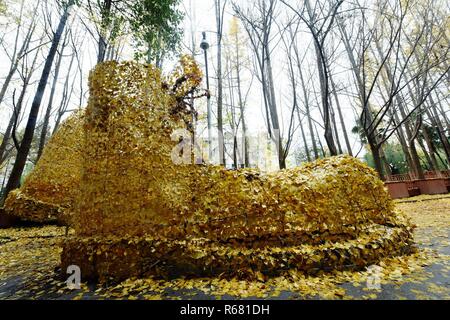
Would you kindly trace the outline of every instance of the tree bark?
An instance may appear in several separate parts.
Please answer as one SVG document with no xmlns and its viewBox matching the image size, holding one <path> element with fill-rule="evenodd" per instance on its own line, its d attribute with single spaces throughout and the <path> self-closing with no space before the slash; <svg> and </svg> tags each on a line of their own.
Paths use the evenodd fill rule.
<svg viewBox="0 0 450 320">
<path fill-rule="evenodd" d="M 222 22 L 221 1 L 217 0 L 215 2 L 216 17 L 217 33 L 217 83 L 218 87 L 217 98 L 217 112 L 218 132 L 219 154 L 219 164 L 226 166 L 225 151 L 224 135 L 223 128 L 223 95 L 222 72 L 222 43 Z"/>
<path fill-rule="evenodd" d="M 104 61 L 108 45 L 107 42 L 105 32 L 110 27 L 109 23 L 110 24 L 109 20 L 111 15 L 112 4 L 112 0 L 105 0 L 102 8 L 101 9 L 101 24 L 99 32 L 98 48 L 98 52 L 97 63 L 100 63 Z"/>
<path fill-rule="evenodd" d="M 36 27 L 34 23 L 35 15 L 34 13 L 33 19 L 27 32 L 24 41 L 20 47 L 19 51 L 17 51 L 19 28 L 20 30 L 20 23 L 17 31 L 16 38 L 14 48 L 14 52 L 11 57 L 12 61 L 7 75 L 6 76 L 2 86 L 0 90 L 0 105 L 3 100 L 7 89 L 10 83 L 13 76 L 17 70 L 18 65 L 20 60 L 21 60 L 23 55 L 28 48 L 33 34 Z M 23 2 L 22 5 L 23 7 Z M 22 16 L 22 11 L 21 14 Z"/>
<path fill-rule="evenodd" d="M 318 132 L 316 124 L 314 122 L 314 127 L 316 135 L 318 140 L 318 144 L 320 148 L 320 150 L 322 153 L 322 157 L 326 158 L 326 153 L 322 143 L 319 135 Z"/>
<path fill-rule="evenodd" d="M 69 65 L 64 85 L 63 93 L 60 101 L 58 110 L 55 123 L 53 130 L 52 135 L 56 133 L 58 129 L 62 119 L 62 117 L 66 112 L 68 104 L 72 95 L 74 86 L 72 85 L 69 93 L 69 81 L 71 73 L 71 71 L 75 57 L 76 56 L 72 56 Z"/>
<path fill-rule="evenodd" d="M 41 132 L 38 151 L 36 161 L 38 161 L 42 154 L 46 141 L 48 131 L 48 127 L 51 113 L 54 96 L 56 89 L 59 72 L 63 56 L 65 45 L 64 46 L 65 41 L 64 39 L 58 58 L 55 68 L 55 71 L 52 85 L 49 100 L 44 118 L 43 126 Z"/>
<path fill-rule="evenodd" d="M 445 152 L 449 166 L 450 164 L 450 143 L 448 139 L 445 134 L 445 131 L 439 118 L 438 112 L 437 112 L 435 103 L 431 95 L 429 96 L 430 100 L 431 113 L 427 108 L 425 109 L 434 127 L 436 127 L 437 131 Z"/>
<path fill-rule="evenodd" d="M 267 73 L 269 89 L 270 97 L 270 101 L 269 105 L 273 128 L 273 136 L 272 136 L 277 148 L 277 152 L 279 163 L 279 168 L 282 169 L 286 168 L 286 163 L 284 157 L 284 152 L 282 143 L 281 132 L 279 123 L 277 107 L 275 93 L 273 75 L 270 56 L 269 54 L 270 50 L 267 43 L 266 54 L 266 59 Z"/>
<path fill-rule="evenodd" d="M 335 84 L 332 78 L 333 77 L 330 77 L 330 81 L 331 83 L 337 110 L 338 112 L 339 119 L 341 123 L 343 133 L 345 142 L 346 143 L 347 153 L 351 156 L 353 156 L 351 145 L 349 139 L 346 128 L 341 108 L 339 99 L 337 93 Z"/>
<path fill-rule="evenodd" d="M 413 166 L 413 162 L 411 156 L 405 136 L 402 126 L 401 125 L 396 128 L 397 136 L 398 138 L 408 166 L 408 170 L 412 170 Z M 394 118 L 395 123 L 400 123 L 400 120 L 396 112 L 391 111 L 391 115 L 390 116 Z"/>
<path fill-rule="evenodd" d="M 20 116 L 21 111 L 26 92 L 32 76 L 35 70 L 35 67 L 39 53 L 37 50 L 34 57 L 30 67 L 26 75 L 24 75 L 21 93 L 20 93 L 19 97 L 9 121 L 7 128 L 4 134 L 2 142 L 0 146 L 0 166 L 7 157 L 5 153 L 7 145 L 11 137 L 15 133 L 13 129 Z"/>
<path fill-rule="evenodd" d="M 329 75 L 327 63 L 323 46 L 326 35 L 323 35 L 323 39 L 321 43 L 319 43 L 318 34 L 311 27 L 310 30 L 314 40 L 314 45 L 318 70 L 321 96 L 323 112 L 325 133 L 324 132 L 324 136 L 331 156 L 337 155 L 338 153 L 335 142 L 333 138 L 333 133 L 331 113 L 331 107 L 329 103 L 329 92 L 330 94 L 329 85 Z M 310 23 L 315 23 L 311 20 L 313 15 L 309 0 L 305 0 L 305 5 L 308 11 L 311 18 Z"/>
<path fill-rule="evenodd" d="M 310 112 L 309 97 L 308 93 L 301 68 L 297 45 L 294 44 L 294 50 L 296 57 L 298 70 L 300 78 L 303 94 L 304 98 L 305 108 L 308 124 L 310 134 L 312 142 L 313 147 L 313 151 L 315 159 L 319 158 L 318 150 L 315 138 L 312 120 Z"/>
<path fill-rule="evenodd" d="M 385 175 L 382 170 L 383 165 L 387 173 L 390 173 L 390 169 L 385 159 L 382 145 L 379 145 L 377 136 L 372 131 L 371 123 L 373 122 L 373 109 L 368 99 L 366 100 L 366 93 L 364 80 L 359 71 L 359 67 L 356 61 L 351 42 L 343 24 L 342 18 L 338 17 L 337 19 L 338 23 L 337 23 L 348 57 L 352 67 L 352 71 L 357 85 L 358 93 L 362 108 L 361 120 L 362 120 L 361 126 L 368 141 L 370 150 L 377 153 L 373 155 L 374 159 L 377 158 L 379 162 L 375 164 L 379 176 L 384 179 Z"/>
<path fill-rule="evenodd" d="M 329 103 L 330 111 L 330 113 L 331 125 L 334 132 L 334 140 L 336 143 L 338 153 L 341 154 L 343 153 L 339 138 L 336 120 L 333 108 L 331 103 Z"/>
<path fill-rule="evenodd" d="M 373 158 L 374 161 L 375 169 L 378 173 L 381 180 L 385 180 L 385 175 L 383 169 L 383 162 L 380 153 L 379 146 L 375 145 L 377 144 L 370 143 L 369 144 Z"/>
</svg>

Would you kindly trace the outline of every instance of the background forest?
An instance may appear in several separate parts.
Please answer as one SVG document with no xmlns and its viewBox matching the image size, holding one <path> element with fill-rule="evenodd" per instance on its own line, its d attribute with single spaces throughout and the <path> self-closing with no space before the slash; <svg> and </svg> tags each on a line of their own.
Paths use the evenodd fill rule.
<svg viewBox="0 0 450 320">
<path fill-rule="evenodd" d="M 204 141 L 201 145 L 206 158 L 231 168 L 257 166 L 267 171 L 290 167 L 319 158 L 343 153 L 362 158 L 384 178 L 393 174 L 408 173 L 420 179 L 428 171 L 448 170 L 450 162 L 449 52 L 450 22 L 449 2 L 444 0 L 292 0 L 64 0 L 0 0 L 0 181 L 3 195 L 15 188 L 38 160 L 46 143 L 67 116 L 86 105 L 89 94 L 87 84 L 89 72 L 97 63 L 109 60 L 135 60 L 154 64 L 169 73 L 182 53 L 192 55 L 204 71 L 204 88 L 208 88 L 210 96 L 192 101 L 198 114 L 195 124 L 196 134 Z"/>
</svg>

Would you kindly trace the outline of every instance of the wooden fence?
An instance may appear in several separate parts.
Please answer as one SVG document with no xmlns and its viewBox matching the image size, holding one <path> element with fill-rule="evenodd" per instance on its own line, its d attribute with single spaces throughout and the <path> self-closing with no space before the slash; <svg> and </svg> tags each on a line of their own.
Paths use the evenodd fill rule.
<svg viewBox="0 0 450 320">
<path fill-rule="evenodd" d="M 422 194 L 442 194 L 450 192 L 450 169 L 445 171 L 428 171 L 424 173 L 424 179 L 418 179 L 415 175 L 411 173 L 392 175 L 387 176 L 385 180 L 385 184 L 392 198 L 401 198 L 415 196 Z"/>
</svg>

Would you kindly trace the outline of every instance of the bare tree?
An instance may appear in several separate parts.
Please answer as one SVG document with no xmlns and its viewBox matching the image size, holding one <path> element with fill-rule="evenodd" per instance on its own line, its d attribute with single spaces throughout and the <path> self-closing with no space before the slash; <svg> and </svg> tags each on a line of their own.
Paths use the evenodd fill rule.
<svg viewBox="0 0 450 320">
<path fill-rule="evenodd" d="M 353 156 L 352 148 L 350 142 L 348 135 L 347 130 L 344 119 L 340 102 L 338 95 L 338 89 L 331 75 L 330 76 L 330 82 L 333 95 L 335 103 L 336 103 L 336 108 L 338 112 L 339 119 L 341 124 L 345 142 L 346 143 L 347 153 L 352 156 Z"/>
<path fill-rule="evenodd" d="M 44 117 L 43 123 L 40 136 L 38 152 L 37 155 L 36 160 L 38 160 L 42 154 L 48 133 L 48 128 L 50 120 L 51 111 L 52 111 L 54 97 L 57 85 L 59 74 L 60 69 L 63 58 L 65 48 L 68 43 L 68 33 L 66 30 L 61 46 L 56 63 L 55 67 L 53 80 L 52 84 L 49 98 L 48 103 Z"/>
<path fill-rule="evenodd" d="M 31 106 L 25 131 L 22 141 L 18 150 L 16 159 L 5 189 L 1 203 L 2 205 L 10 191 L 18 187 L 20 183 L 21 176 L 26 163 L 31 144 L 34 134 L 37 118 L 42 100 L 43 95 L 45 91 L 48 79 L 62 34 L 64 30 L 69 15 L 69 11 L 75 1 L 74 0 L 70 0 L 62 4 L 63 11 L 56 31 L 52 40 L 52 44 L 49 50 L 41 76 L 38 85 L 36 93 Z"/>
<path fill-rule="evenodd" d="M 230 67 L 231 76 L 235 70 L 235 78 L 231 77 L 236 82 L 237 98 L 237 102 L 239 110 L 239 116 L 238 123 L 242 123 L 242 145 L 243 163 L 245 167 L 250 167 L 249 150 L 249 140 L 248 136 L 247 123 L 245 115 L 245 111 L 246 107 L 248 94 L 251 87 L 252 80 L 245 95 L 243 91 L 242 76 L 242 66 L 246 64 L 248 60 L 245 56 L 243 58 L 243 39 L 241 39 L 240 34 L 239 21 L 234 17 L 232 21 L 232 26 L 230 32 L 231 51 L 230 56 L 232 66 Z"/>
<path fill-rule="evenodd" d="M 223 5 L 221 0 L 215 0 L 216 23 L 217 47 L 217 68 L 216 72 L 217 80 L 217 119 L 218 131 L 219 153 L 219 163 L 225 166 L 225 145 L 224 141 L 223 120 L 223 93 L 222 70 L 222 49 L 223 27 L 223 22 L 226 4 L 228 0 L 223 0 Z"/>
<path fill-rule="evenodd" d="M 300 57 L 298 46 L 297 33 L 298 28 L 294 33 L 291 24 L 288 29 L 289 30 L 290 38 L 292 43 L 292 47 L 295 55 L 295 63 L 296 61 L 298 75 L 300 79 L 300 83 L 303 94 L 304 113 L 307 119 L 309 133 L 311 137 L 311 141 L 313 149 L 314 156 L 315 160 L 319 158 L 318 148 L 315 136 L 315 131 L 313 128 L 313 121 L 311 111 L 311 103 L 309 90 L 308 90 L 304 75 L 304 71 L 302 69 L 304 58 L 306 56 Z M 300 118 L 300 112 L 301 108 L 299 106 L 298 113 Z M 307 149 L 306 141 L 304 138 L 305 144 L 305 149 Z M 309 160 L 309 151 L 306 151 L 308 158 Z"/>
<path fill-rule="evenodd" d="M 11 137 L 15 137 L 15 129 L 18 125 L 26 92 L 29 85 L 31 81 L 32 76 L 36 69 L 37 61 L 38 57 L 40 53 L 41 46 L 44 42 L 44 35 L 38 40 L 39 44 L 34 52 L 34 56 L 31 63 L 28 62 L 29 54 L 34 51 L 29 51 L 25 53 L 20 61 L 19 67 L 17 70 L 22 82 L 21 91 L 18 98 L 17 103 L 15 100 L 15 93 L 13 96 L 13 109 L 6 129 L 3 135 L 2 142 L 0 145 L 0 164 L 2 164 L 7 158 L 12 148 L 8 149 Z"/>
<path fill-rule="evenodd" d="M 283 147 L 281 132 L 276 99 L 271 57 L 272 27 L 274 24 L 276 5 L 277 0 L 258 0 L 251 4 L 251 6 L 244 9 L 236 3 L 233 3 L 233 9 L 235 14 L 241 21 L 247 33 L 256 60 L 256 64 L 258 72 L 257 77 L 262 87 L 265 110 L 269 135 L 276 145 L 279 165 L 280 168 L 286 168 L 285 157 L 286 151 Z"/>
<path fill-rule="evenodd" d="M 56 116 L 55 123 L 52 134 L 55 134 L 62 120 L 62 117 L 67 113 L 73 111 L 73 110 L 68 109 L 72 94 L 73 94 L 75 86 L 74 84 L 76 80 L 76 73 L 72 76 L 72 69 L 76 56 L 72 54 L 71 58 L 66 75 L 60 102 L 58 108 L 56 112 Z M 72 83 L 69 82 L 72 78 Z"/>
<path fill-rule="evenodd" d="M 20 11 L 18 19 L 18 24 L 16 30 L 15 39 L 12 52 L 10 55 L 8 52 L 8 48 L 5 48 L 4 43 L 2 43 L 3 46 L 7 55 L 10 60 L 10 66 L 7 74 L 2 86 L 0 90 L 0 105 L 4 98 L 4 97 L 12 78 L 16 72 L 18 67 L 21 60 L 27 53 L 31 40 L 33 34 L 36 28 L 36 24 L 37 8 L 39 5 L 40 1 L 38 1 L 33 11 L 32 17 L 26 32 L 23 42 L 19 44 L 20 37 L 20 32 L 22 28 L 23 20 L 23 15 L 24 5 L 25 1 L 22 1 L 21 4 Z"/>
<path fill-rule="evenodd" d="M 321 96 L 324 121 L 325 139 L 331 155 L 337 155 L 338 153 L 333 136 L 333 132 L 331 114 L 332 112 L 330 104 L 330 75 L 326 52 L 325 43 L 327 36 L 332 28 L 339 8 L 343 2 L 343 0 L 339 0 L 334 3 L 327 9 L 320 5 L 321 2 L 317 1 L 314 9 L 308 0 L 304 1 L 305 5 L 300 9 L 296 9 L 290 4 L 283 0 L 280 1 L 291 9 L 307 26 L 313 38 L 317 61 Z M 306 8 L 307 14 L 304 13 Z"/>
<path fill-rule="evenodd" d="M 408 43 L 403 40 L 408 32 L 406 24 L 406 18 L 409 11 L 409 1 L 405 5 L 400 1 L 381 1 L 375 6 L 376 16 L 372 25 L 368 20 L 366 14 L 367 8 L 362 6 L 357 7 L 360 13 L 360 22 L 358 26 L 352 25 L 352 29 L 357 29 L 357 45 L 350 47 L 350 41 L 343 21 L 339 20 L 340 29 L 355 76 L 360 98 L 362 110 L 359 121 L 372 153 L 377 171 L 383 179 L 384 177 L 381 146 L 396 132 L 401 138 L 401 125 L 406 129 L 408 141 L 410 160 L 416 175 L 422 177 L 420 161 L 417 155 L 414 143 L 417 134 L 404 125 L 414 116 L 419 114 L 422 106 L 430 94 L 443 78 L 448 70 L 438 74 L 432 79 L 427 74 L 443 62 L 444 56 L 430 64 L 416 63 L 413 58 L 416 51 L 420 46 L 421 41 L 426 29 L 426 22 L 420 26 L 419 32 L 415 34 L 414 39 L 408 47 L 408 52 L 405 56 L 401 55 Z M 402 97 L 408 86 L 418 80 L 425 81 L 429 84 L 428 89 L 423 91 L 420 98 L 416 100 L 413 106 L 406 110 Z M 414 72 L 407 76 L 408 66 L 416 65 Z M 378 108 L 372 107 L 375 100 Z M 400 119 L 397 112 L 401 115 Z"/>
</svg>

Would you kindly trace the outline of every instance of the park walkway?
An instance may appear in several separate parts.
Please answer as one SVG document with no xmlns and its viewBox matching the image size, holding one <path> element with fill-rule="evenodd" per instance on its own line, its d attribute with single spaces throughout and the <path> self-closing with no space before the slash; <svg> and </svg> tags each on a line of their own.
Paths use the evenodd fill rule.
<svg viewBox="0 0 450 320">
<path fill-rule="evenodd" d="M 209 279 L 182 279 L 167 281 L 148 279 L 135 280 L 131 279 L 111 287 L 97 287 L 83 284 L 81 290 L 67 290 L 64 280 L 58 277 L 58 268 L 61 250 L 58 243 L 65 235 L 65 228 L 53 226 L 8 229 L 0 230 L 0 299 L 175 299 L 215 299 L 258 298 L 281 299 L 450 299 L 450 195 L 422 196 L 397 201 L 397 206 L 407 214 L 417 226 L 415 233 L 415 239 L 420 249 L 419 253 L 409 257 L 391 258 L 379 264 L 379 287 L 366 285 L 373 275 L 373 271 L 353 272 L 340 272 L 309 277 L 293 272 L 284 276 L 271 279 L 260 279 L 261 281 L 228 280 L 215 278 Z"/>
</svg>

